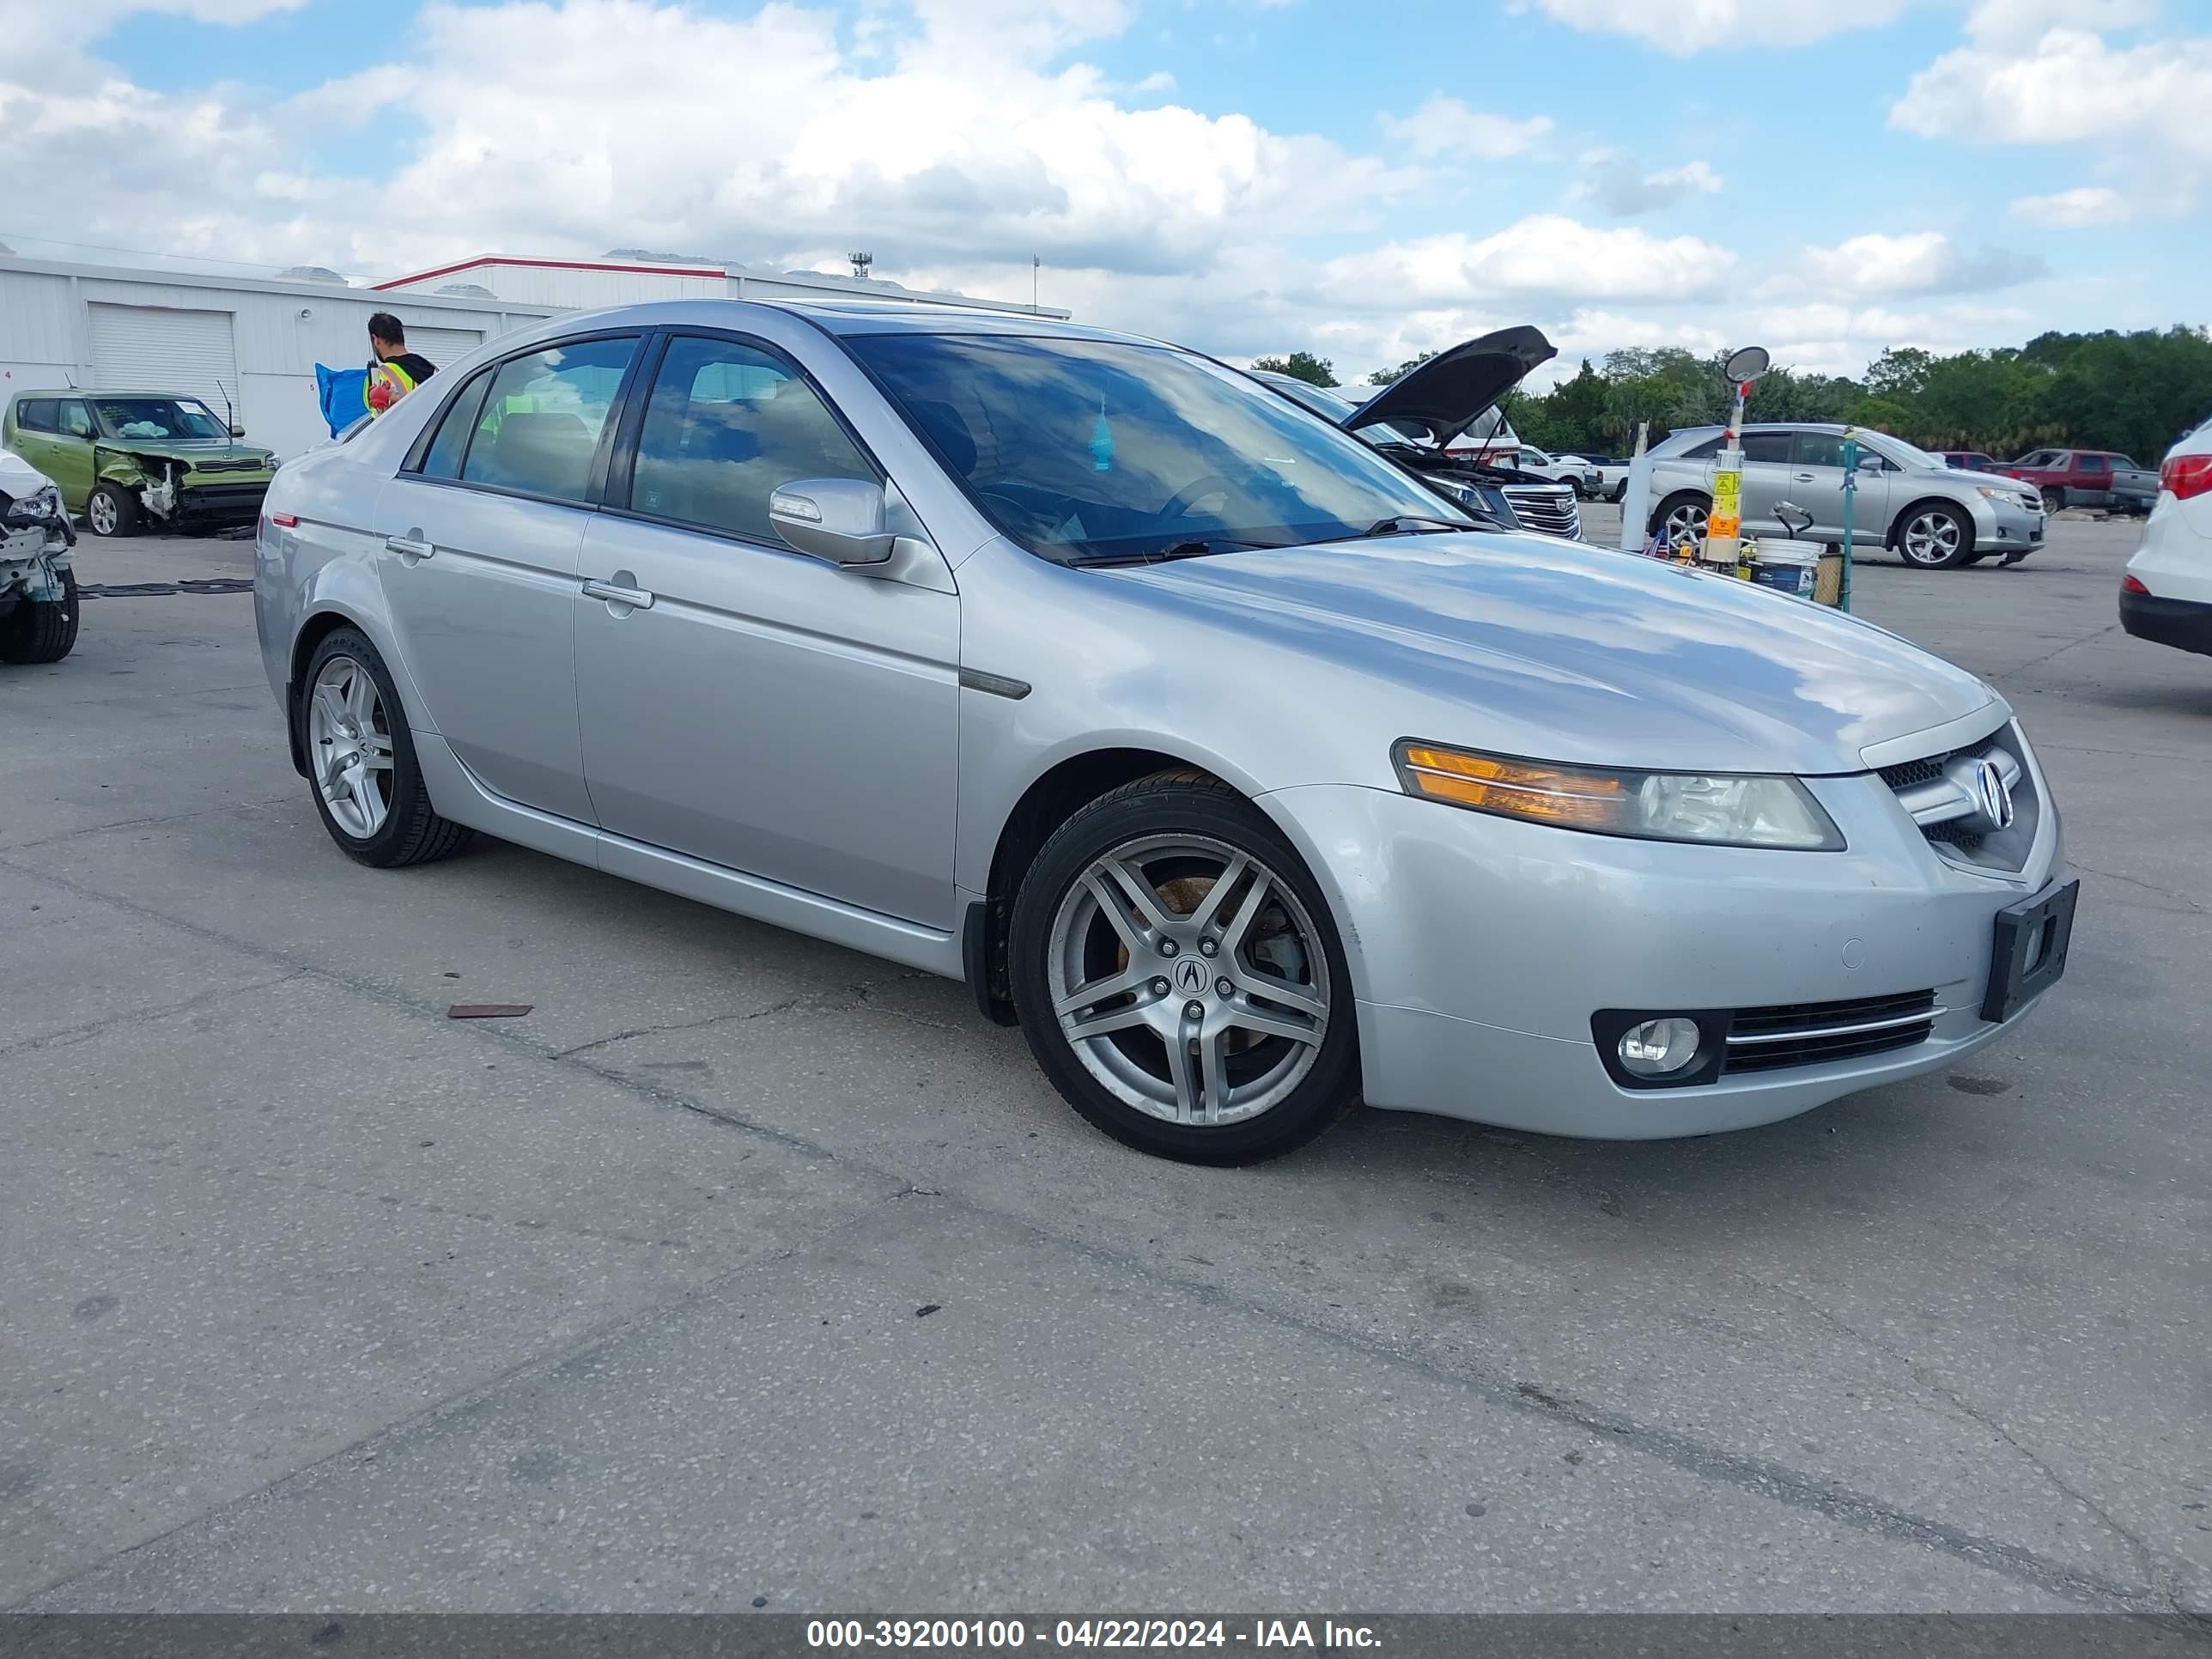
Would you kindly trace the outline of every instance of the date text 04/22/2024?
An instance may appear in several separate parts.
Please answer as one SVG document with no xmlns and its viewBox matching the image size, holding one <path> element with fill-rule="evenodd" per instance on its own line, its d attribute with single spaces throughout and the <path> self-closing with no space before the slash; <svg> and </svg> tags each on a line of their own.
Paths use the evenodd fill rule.
<svg viewBox="0 0 2212 1659">
<path fill-rule="evenodd" d="M 1240 1628 L 1222 1619 L 1097 1618 L 1037 1621 L 1034 1634 L 1039 1646 L 1048 1644 L 1057 1649 L 1120 1650 L 1238 1647 L 1275 1650 L 1367 1650 L 1381 1646 L 1380 1636 L 1371 1626 L 1303 1619 L 1257 1620 Z M 1030 1644 L 1032 1628 L 1023 1620 L 809 1620 L 806 1630 L 808 1647 L 821 1649 L 945 1648 L 1016 1652 Z"/>
</svg>

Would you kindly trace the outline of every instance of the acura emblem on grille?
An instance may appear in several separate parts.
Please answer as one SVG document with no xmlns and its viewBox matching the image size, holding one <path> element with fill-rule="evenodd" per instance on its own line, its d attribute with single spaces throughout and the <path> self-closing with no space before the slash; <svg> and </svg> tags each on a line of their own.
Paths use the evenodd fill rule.
<svg viewBox="0 0 2212 1659">
<path fill-rule="evenodd" d="M 2014 817 L 2014 808 L 2010 789 L 2001 769 L 1992 762 L 1985 758 L 1977 762 L 1972 771 L 1973 795 L 1976 805 L 1976 815 L 1984 833 L 1994 833 L 2011 827 Z"/>
</svg>

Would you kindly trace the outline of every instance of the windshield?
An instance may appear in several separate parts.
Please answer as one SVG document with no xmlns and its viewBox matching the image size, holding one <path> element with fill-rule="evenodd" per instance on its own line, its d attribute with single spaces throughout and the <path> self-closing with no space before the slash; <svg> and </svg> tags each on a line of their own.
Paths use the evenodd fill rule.
<svg viewBox="0 0 2212 1659">
<path fill-rule="evenodd" d="M 224 441 L 228 435 L 226 427 L 198 400 L 171 398 L 94 398 L 92 406 L 104 434 L 113 438 L 150 440 Z"/>
<path fill-rule="evenodd" d="M 1060 562 L 1158 556 L 1203 547 L 1287 546 L 1358 535 L 1398 517 L 1475 526 L 1449 504 L 1335 427 L 1313 419 L 1251 378 L 1168 348 L 1082 340 L 889 333 L 847 337 L 845 341 L 1006 535 L 1041 556 Z"/>
</svg>

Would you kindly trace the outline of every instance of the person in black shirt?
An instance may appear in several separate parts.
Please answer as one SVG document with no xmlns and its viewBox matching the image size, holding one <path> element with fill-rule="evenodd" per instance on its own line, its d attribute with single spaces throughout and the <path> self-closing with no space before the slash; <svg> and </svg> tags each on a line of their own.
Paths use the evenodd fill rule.
<svg viewBox="0 0 2212 1659">
<path fill-rule="evenodd" d="M 398 371 L 398 391 L 401 395 L 434 375 L 437 368 L 428 359 L 406 349 L 404 324 L 392 313 L 381 312 L 371 315 L 367 325 L 374 361 Z M 385 378 L 372 374 L 370 390 L 371 409 L 379 413 L 392 401 L 388 384 L 381 387 L 388 393 L 385 404 L 380 408 L 374 397 Z"/>
</svg>

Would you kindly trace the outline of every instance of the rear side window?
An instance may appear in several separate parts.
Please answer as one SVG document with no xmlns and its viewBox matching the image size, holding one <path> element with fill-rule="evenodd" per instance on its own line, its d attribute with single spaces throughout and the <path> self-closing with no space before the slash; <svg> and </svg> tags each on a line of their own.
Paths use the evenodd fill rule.
<svg viewBox="0 0 2212 1659">
<path fill-rule="evenodd" d="M 2078 457 L 2079 469 L 2085 473 L 2103 473 L 2109 470 L 2107 459 L 2103 455 L 2084 454 Z"/>
<path fill-rule="evenodd" d="M 461 475 L 464 481 L 556 500 L 585 502 L 589 498 L 592 464 L 600 434 L 637 343 L 635 337 L 580 342 L 529 354 L 500 365 L 471 435 Z"/>
<path fill-rule="evenodd" d="M 1742 440 L 1743 459 L 1747 463 L 1786 464 L 1790 457 L 1791 438 L 1788 433 L 1746 434 Z"/>
<path fill-rule="evenodd" d="M 1716 436 L 1684 451 L 1684 458 L 1698 459 L 1713 458 L 1718 455 L 1723 446 L 1723 437 Z"/>
<path fill-rule="evenodd" d="M 447 409 L 434 440 L 423 457 L 420 472 L 432 478 L 459 479 L 469 439 L 478 422 L 485 395 L 490 386 L 494 371 L 487 369 L 475 375 L 462 389 Z"/>
<path fill-rule="evenodd" d="M 760 348 L 726 340 L 679 337 L 671 341 L 655 379 L 637 443 L 630 501 L 635 511 L 781 545 L 769 521 L 768 503 L 776 489 L 796 480 L 831 477 L 874 482 L 878 476 L 819 396 L 792 365 Z"/>
<path fill-rule="evenodd" d="M 51 432 L 56 429 L 56 402 L 52 399 L 27 399 L 18 403 L 16 412 L 17 423 L 20 428 L 26 431 Z"/>
</svg>

